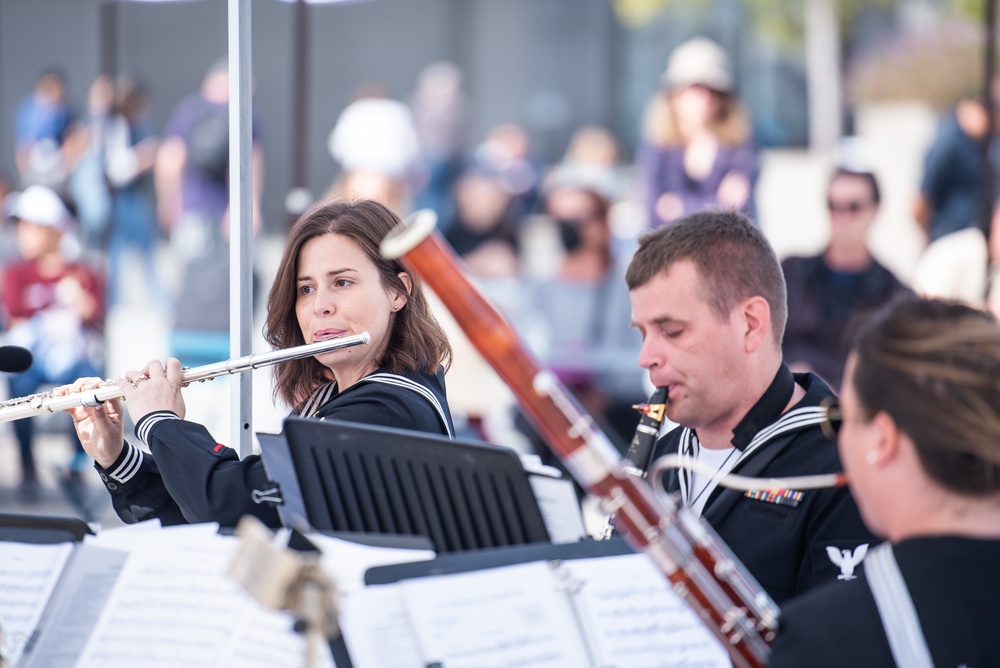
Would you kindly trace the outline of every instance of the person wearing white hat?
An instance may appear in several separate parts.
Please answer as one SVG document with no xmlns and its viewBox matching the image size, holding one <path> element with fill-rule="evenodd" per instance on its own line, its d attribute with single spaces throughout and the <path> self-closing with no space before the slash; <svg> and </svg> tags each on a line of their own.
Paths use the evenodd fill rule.
<svg viewBox="0 0 1000 668">
<path fill-rule="evenodd" d="M 661 77 L 661 87 L 647 105 L 642 135 L 636 158 L 636 167 L 650 227 L 657 227 L 712 205 L 731 207 L 754 216 L 753 191 L 759 169 L 757 151 L 750 138 L 750 125 L 734 94 L 734 80 L 726 53 L 718 44 L 704 37 L 696 37 L 680 45 L 672 52 L 666 70 Z"/>
<path fill-rule="evenodd" d="M 43 185 L 31 185 L 21 193 L 13 193 L 4 200 L 4 213 L 17 221 L 16 240 L 20 259 L 10 262 L 2 271 L 2 300 L 5 342 L 30 349 L 35 362 L 25 373 L 8 377 L 11 396 L 22 397 L 35 393 L 45 385 L 66 383 L 83 375 L 100 375 L 103 339 L 101 335 L 105 310 L 103 280 L 91 267 L 68 258 L 61 248 L 64 234 L 74 223 L 73 217 L 55 190 Z M 14 430 L 19 443 L 22 461 L 22 492 L 30 499 L 38 494 L 38 479 L 32 448 L 34 418 L 14 421 Z M 74 477 L 89 462 L 70 424 L 66 427 L 77 450 L 70 468 Z"/>
<path fill-rule="evenodd" d="M 357 93 L 355 98 L 339 114 L 328 139 L 328 149 L 340 171 L 324 198 L 369 198 L 381 202 L 394 211 L 404 214 L 411 206 L 412 189 L 419 174 L 420 151 L 418 135 L 411 110 L 405 103 L 389 97 L 379 84 L 366 84 Z"/>
</svg>

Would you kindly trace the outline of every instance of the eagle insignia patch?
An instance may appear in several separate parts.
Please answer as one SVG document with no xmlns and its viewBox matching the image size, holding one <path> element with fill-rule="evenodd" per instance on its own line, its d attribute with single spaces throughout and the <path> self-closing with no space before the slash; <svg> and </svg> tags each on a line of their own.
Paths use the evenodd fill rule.
<svg viewBox="0 0 1000 668">
<path fill-rule="evenodd" d="M 841 549 L 831 546 L 826 546 L 826 551 L 831 561 L 841 569 L 841 573 L 837 577 L 838 580 L 842 580 L 849 581 L 857 577 L 854 573 L 855 567 L 862 562 L 869 548 L 869 544 L 865 543 L 857 546 L 853 551 L 846 549 Z"/>
</svg>

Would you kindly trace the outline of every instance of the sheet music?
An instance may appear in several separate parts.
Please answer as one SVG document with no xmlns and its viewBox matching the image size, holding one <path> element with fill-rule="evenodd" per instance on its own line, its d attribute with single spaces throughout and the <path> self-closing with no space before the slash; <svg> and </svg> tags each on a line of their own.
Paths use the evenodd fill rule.
<svg viewBox="0 0 1000 668">
<path fill-rule="evenodd" d="M 412 622 L 417 631 L 422 654 L 428 666 L 438 662 L 449 668 L 506 668 L 510 666 L 525 668 L 559 668 L 589 665 L 587 653 L 568 598 L 560 591 L 552 569 L 547 562 L 533 562 L 481 571 L 403 581 L 399 586 Z"/>
<path fill-rule="evenodd" d="M 317 533 L 310 533 L 306 537 L 322 551 L 321 564 L 324 569 L 335 581 L 339 590 L 343 593 L 361 590 L 364 586 L 364 573 L 370 568 L 378 566 L 429 560 L 436 556 L 432 550 L 425 550 L 381 547 L 361 544 Z"/>
<path fill-rule="evenodd" d="M 540 456 L 536 454 L 526 453 L 519 453 L 519 457 L 523 468 L 528 475 L 540 475 L 552 478 L 562 478 L 562 472 L 557 468 L 543 463 Z"/>
<path fill-rule="evenodd" d="M 731 662 L 727 652 L 687 605 L 676 594 L 665 577 L 643 553 L 609 557 L 567 560 L 561 565 L 571 576 L 583 582 L 576 595 L 582 603 L 581 609 L 591 615 L 590 626 L 600 653 L 609 665 L 625 668 L 730 668 Z"/>
<path fill-rule="evenodd" d="M 83 543 L 99 543 L 107 547 L 123 545 L 132 546 L 137 540 L 137 534 L 143 534 L 151 532 L 158 532 L 164 528 L 158 518 L 130 524 L 121 525 L 107 530 L 103 530 L 95 534 L 86 534 L 83 538 Z"/>
<path fill-rule="evenodd" d="M 554 478 L 537 475 L 529 475 L 528 479 L 538 503 L 540 511 L 552 542 L 557 544 L 577 542 L 586 537 L 581 509 L 572 482 L 565 478 Z"/>
<path fill-rule="evenodd" d="M 208 535 L 202 526 L 188 528 L 173 527 L 143 535 L 142 545 L 135 546 L 110 595 L 104 610 L 76 666 L 80 668 L 120 668 L 167 666 L 234 668 L 246 666 L 305 664 L 306 638 L 292 631 L 292 615 L 264 609 L 226 574 L 240 541 L 232 536 Z M 327 653 L 321 655 L 321 665 L 332 666 L 332 657 Z M 252 642 L 258 655 L 248 657 L 247 642 Z"/>
<path fill-rule="evenodd" d="M 294 618 L 291 613 L 271 610 L 250 599 L 246 606 L 246 615 L 236 622 L 235 631 L 225 653 L 225 658 L 220 665 L 226 668 L 259 668 L 263 666 L 306 666 L 307 638 L 293 631 Z M 316 668 L 335 668 L 330 651 L 322 651 L 317 659 Z"/>
<path fill-rule="evenodd" d="M 73 543 L 41 545 L 12 542 L 0 542 L 0 623 L 3 629 L 3 649 L 11 665 L 17 664 L 43 613 L 63 569 L 73 550 Z"/>
<path fill-rule="evenodd" d="M 399 584 L 371 586 L 344 596 L 341 600 L 340 624 L 346 645 L 354 668 L 426 668 L 414 629 L 403 601 Z"/>
<path fill-rule="evenodd" d="M 126 552 L 105 549 L 86 544 L 77 547 L 73 558 L 65 569 L 63 575 L 52 596 L 50 607 L 39 623 L 37 636 L 17 668 L 71 668 L 84 648 L 128 555 Z"/>
</svg>

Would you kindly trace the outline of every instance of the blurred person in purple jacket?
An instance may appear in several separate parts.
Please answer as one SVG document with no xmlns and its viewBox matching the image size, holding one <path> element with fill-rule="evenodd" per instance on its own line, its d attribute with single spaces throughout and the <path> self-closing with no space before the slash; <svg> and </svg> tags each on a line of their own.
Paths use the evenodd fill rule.
<svg viewBox="0 0 1000 668">
<path fill-rule="evenodd" d="M 170 335 L 171 356 L 182 359 L 189 365 L 213 362 L 228 356 L 229 316 L 228 292 L 229 278 L 229 258 L 228 249 L 230 225 L 229 190 L 230 173 L 229 150 L 229 72 L 227 58 L 221 58 L 211 65 L 202 79 L 199 89 L 181 99 L 170 116 L 152 166 L 157 218 L 168 239 L 172 260 L 182 266 L 179 289 L 173 296 L 175 316 Z M 256 234 L 262 227 L 260 199 L 263 190 L 264 164 L 261 124 L 254 112 L 251 121 L 251 173 L 242 177 L 251 181 L 251 233 Z"/>
<path fill-rule="evenodd" d="M 185 260 L 215 254 L 223 250 L 228 239 L 229 217 L 228 179 L 229 175 L 229 133 L 228 116 L 229 90 L 228 61 L 224 57 L 214 62 L 207 71 L 198 91 L 182 99 L 172 112 L 155 160 L 154 177 L 158 214 L 161 226 L 170 238 L 174 252 Z M 255 234 L 261 227 L 260 201 L 263 185 L 263 152 L 260 124 L 255 115 L 252 121 L 252 223 Z"/>
<path fill-rule="evenodd" d="M 657 227 L 712 205 L 720 205 L 737 209 L 754 217 L 753 190 L 759 171 L 758 153 L 752 141 L 750 125 L 734 94 L 734 82 L 726 54 L 718 44 L 704 37 L 697 37 L 674 49 L 661 80 L 662 87 L 647 105 L 641 139 L 636 158 L 637 175 L 650 227 Z"/>
</svg>

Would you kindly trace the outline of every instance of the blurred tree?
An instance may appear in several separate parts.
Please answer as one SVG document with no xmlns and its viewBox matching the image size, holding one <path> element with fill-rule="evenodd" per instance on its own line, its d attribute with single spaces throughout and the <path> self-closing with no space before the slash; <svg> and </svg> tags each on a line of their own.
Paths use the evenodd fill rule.
<svg viewBox="0 0 1000 668">
<path fill-rule="evenodd" d="M 957 18 L 937 23 L 932 30 L 899 35 L 858 56 L 850 65 L 849 88 L 852 99 L 861 103 L 907 101 L 921 101 L 940 111 L 953 107 L 959 100 L 979 95 L 983 92 L 984 37 L 982 25 L 966 19 Z"/>
<path fill-rule="evenodd" d="M 670 0 L 612 0 L 612 5 L 620 23 L 627 28 L 637 28 L 647 24 L 660 14 Z"/>
<path fill-rule="evenodd" d="M 803 43 L 805 54 L 809 119 L 810 146 L 814 149 L 830 150 L 844 133 L 844 121 L 848 113 L 849 101 L 845 93 L 847 62 L 855 37 L 854 30 L 861 12 L 873 8 L 894 6 L 893 0 L 745 0 L 756 29 L 780 42 Z"/>
</svg>

